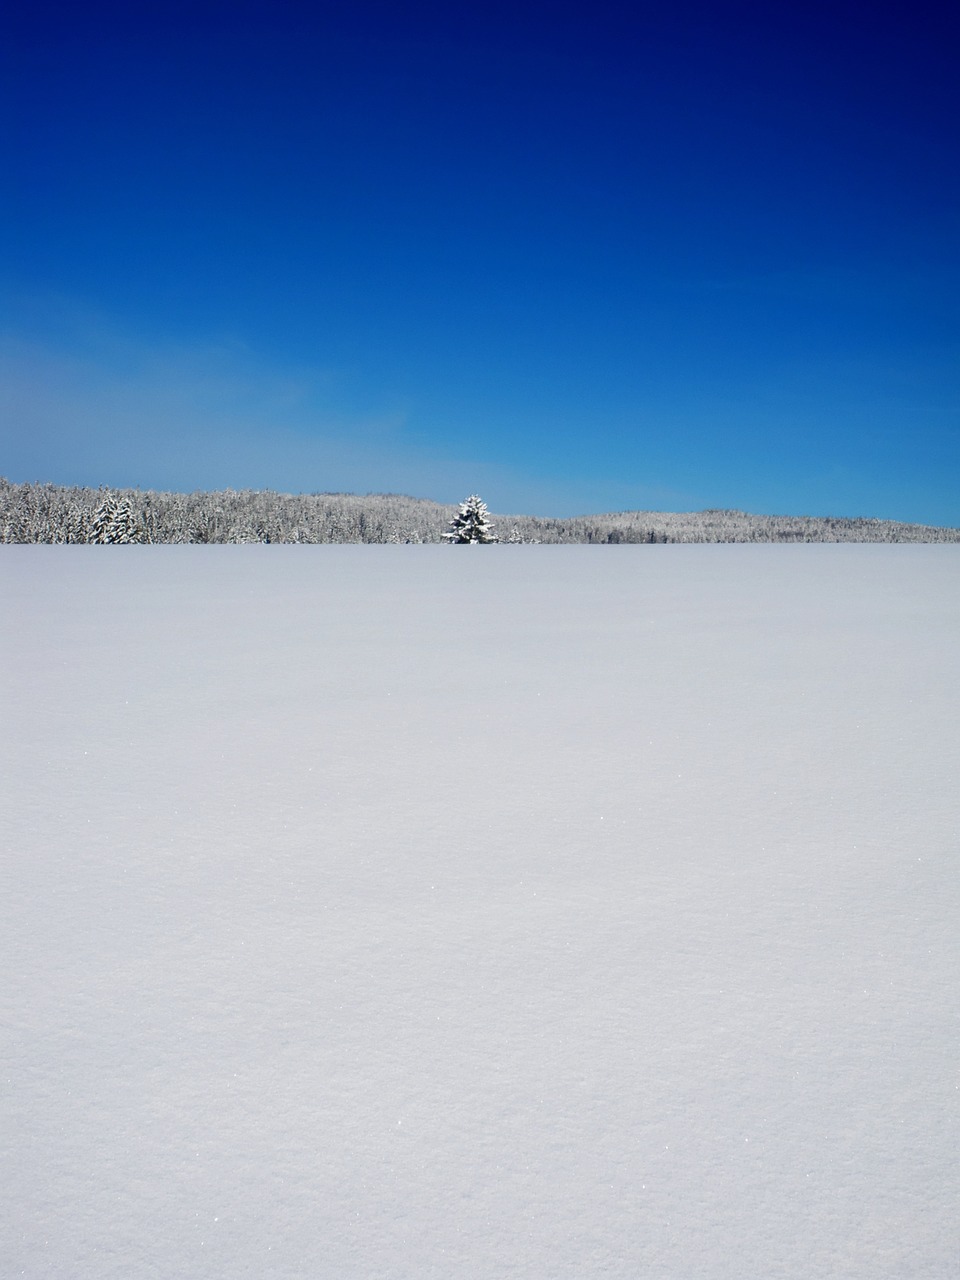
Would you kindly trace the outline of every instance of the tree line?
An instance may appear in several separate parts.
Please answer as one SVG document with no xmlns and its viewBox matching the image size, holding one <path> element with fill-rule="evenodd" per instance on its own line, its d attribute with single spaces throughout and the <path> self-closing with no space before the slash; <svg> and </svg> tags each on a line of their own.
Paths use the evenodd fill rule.
<svg viewBox="0 0 960 1280">
<path fill-rule="evenodd" d="M 152 543 L 439 543 L 447 539 L 458 506 L 393 494 L 286 494 L 265 490 L 180 493 L 133 489 L 90 488 L 11 482 L 0 478 L 0 543 L 80 544 L 101 542 Z M 866 518 L 765 516 L 724 509 L 687 513 L 629 511 L 560 519 L 518 515 L 493 515 L 492 522 L 499 543 L 574 544 L 804 542 L 959 542 L 960 530 Z"/>
</svg>

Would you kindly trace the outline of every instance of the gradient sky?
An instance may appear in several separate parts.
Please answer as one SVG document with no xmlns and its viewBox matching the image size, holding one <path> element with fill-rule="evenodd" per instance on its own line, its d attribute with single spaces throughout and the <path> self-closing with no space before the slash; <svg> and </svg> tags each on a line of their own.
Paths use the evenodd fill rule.
<svg viewBox="0 0 960 1280">
<path fill-rule="evenodd" d="M 66 5 L 41 1 L 9 8 L 0 31 L 0 240 L 0 472 L 10 479 L 188 489 L 221 487 L 404 492 L 452 502 L 477 489 L 494 510 L 563 515 L 613 509 L 734 507 L 766 513 L 864 515 L 960 526 L 960 76 L 960 22 L 921 4 L 636 4 L 627 13 L 607 3 L 261 3 L 255 0 Z"/>
</svg>

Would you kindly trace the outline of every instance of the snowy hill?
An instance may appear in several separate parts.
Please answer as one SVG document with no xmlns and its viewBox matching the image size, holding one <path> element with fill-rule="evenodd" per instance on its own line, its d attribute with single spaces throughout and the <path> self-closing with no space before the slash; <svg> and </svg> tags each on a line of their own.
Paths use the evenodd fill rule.
<svg viewBox="0 0 960 1280">
<path fill-rule="evenodd" d="M 41 484 L 14 484 L 0 477 L 0 543 L 80 544 L 99 541 L 98 525 L 107 510 L 123 507 L 136 541 L 151 543 L 305 543 L 442 543 L 458 507 L 395 494 L 287 494 L 264 490 L 185 493 L 81 488 Z M 685 513 L 626 511 L 560 519 L 523 515 L 494 515 L 495 536 L 503 542 L 557 544 L 821 542 L 912 543 L 960 542 L 960 530 L 869 518 L 809 517 L 754 515 L 735 510 L 711 510 Z"/>
</svg>

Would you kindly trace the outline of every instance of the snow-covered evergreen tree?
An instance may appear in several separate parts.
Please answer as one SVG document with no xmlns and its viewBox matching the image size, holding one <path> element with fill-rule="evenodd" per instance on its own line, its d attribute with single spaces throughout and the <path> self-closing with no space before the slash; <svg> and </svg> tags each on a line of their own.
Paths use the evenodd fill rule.
<svg viewBox="0 0 960 1280">
<path fill-rule="evenodd" d="M 126 544 L 143 542 L 143 535 L 130 504 L 127 498 L 122 498 L 118 506 L 114 522 L 114 542 Z"/>
<path fill-rule="evenodd" d="M 117 502 L 113 495 L 108 494 L 101 500 L 93 517 L 92 530 L 93 535 L 92 541 L 96 543 L 105 543 L 112 542 L 111 530 L 113 517 L 116 510 Z"/>
<path fill-rule="evenodd" d="M 64 520 L 64 529 L 63 533 L 64 541 L 69 544 L 82 544 L 91 540 L 89 515 L 82 505 L 76 504 L 69 507 Z"/>
<path fill-rule="evenodd" d="M 498 541 L 486 505 L 479 496 L 474 494 L 461 504 L 458 513 L 451 522 L 449 531 L 443 533 L 444 538 L 455 544 L 490 544 Z"/>
<path fill-rule="evenodd" d="M 100 503 L 93 520 L 93 539 L 94 543 L 127 544 L 137 543 L 143 540 L 128 500 L 108 493 Z"/>
</svg>

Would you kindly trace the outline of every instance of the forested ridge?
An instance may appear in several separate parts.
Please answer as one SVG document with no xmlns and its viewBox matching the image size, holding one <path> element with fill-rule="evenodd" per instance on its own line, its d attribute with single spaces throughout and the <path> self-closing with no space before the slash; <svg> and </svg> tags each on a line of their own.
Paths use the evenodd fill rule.
<svg viewBox="0 0 960 1280">
<path fill-rule="evenodd" d="M 90 488 L 13 482 L 0 478 L 0 543 L 75 544 L 109 542 L 242 544 L 247 543 L 440 543 L 458 507 L 394 494 L 361 495 L 340 493 L 286 494 L 268 490 L 221 491 L 184 493 L 131 489 Z M 960 529 L 863 518 L 752 515 L 738 510 L 709 510 L 687 513 L 628 511 L 558 519 L 518 515 L 491 515 L 499 542 L 555 544 L 809 542 L 960 543 Z"/>
</svg>

